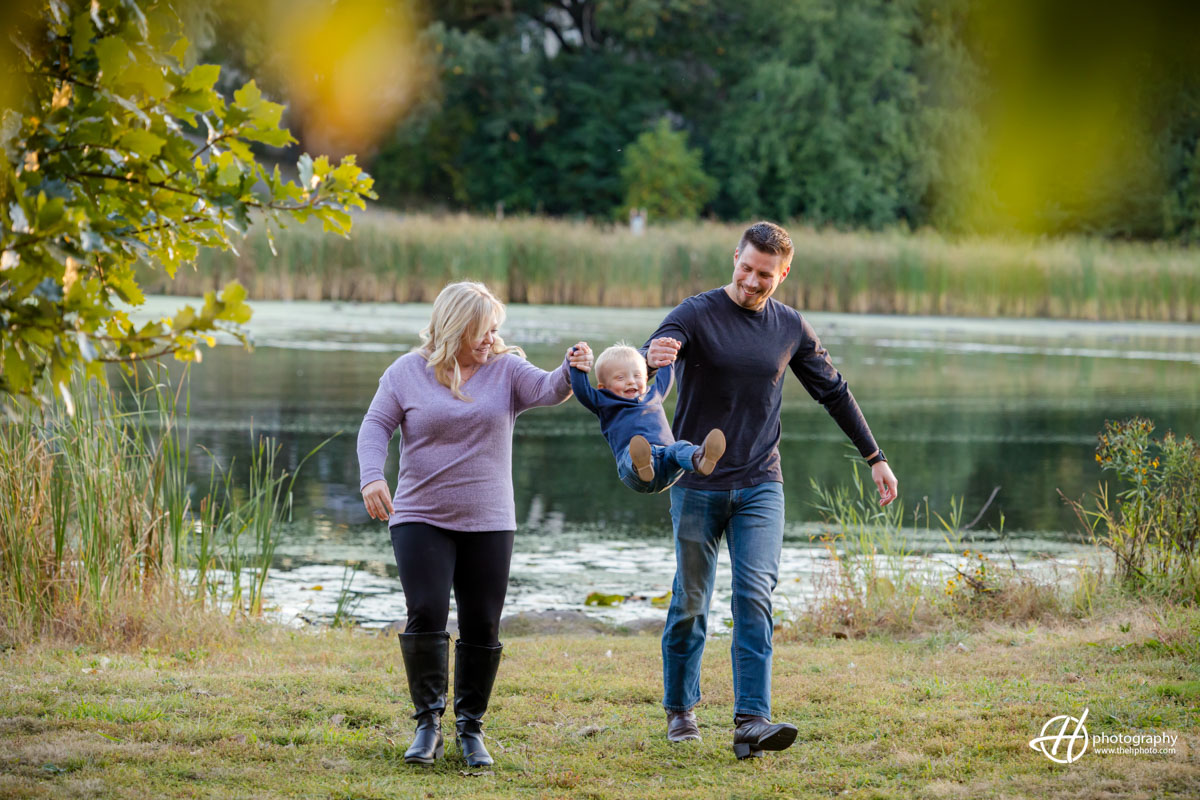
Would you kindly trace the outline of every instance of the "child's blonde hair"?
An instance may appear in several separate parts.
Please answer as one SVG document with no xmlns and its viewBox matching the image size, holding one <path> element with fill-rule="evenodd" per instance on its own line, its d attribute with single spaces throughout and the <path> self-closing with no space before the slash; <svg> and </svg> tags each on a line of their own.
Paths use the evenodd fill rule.
<svg viewBox="0 0 1200 800">
<path fill-rule="evenodd" d="M 609 369 L 619 365 L 629 365 L 641 368 L 643 372 L 647 372 L 647 367 L 645 359 L 637 349 L 622 341 L 605 349 L 595 360 L 594 366 L 598 384 L 604 384 Z"/>
<path fill-rule="evenodd" d="M 419 333 L 423 342 L 421 350 L 439 382 L 448 388 L 457 399 L 472 402 L 461 390 L 462 376 L 457 360 L 457 354 L 462 344 L 481 339 L 492 326 L 500 327 L 505 318 L 505 307 L 482 283 L 465 281 L 448 284 L 434 300 L 430 324 Z M 496 335 L 491 350 L 492 356 L 511 353 L 524 358 L 524 353 L 520 347 L 507 345 Z"/>
</svg>

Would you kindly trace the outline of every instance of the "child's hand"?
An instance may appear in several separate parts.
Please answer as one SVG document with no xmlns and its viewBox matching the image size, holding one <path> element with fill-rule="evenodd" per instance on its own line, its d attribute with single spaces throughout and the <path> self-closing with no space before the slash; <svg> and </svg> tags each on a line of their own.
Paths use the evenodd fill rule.
<svg viewBox="0 0 1200 800">
<path fill-rule="evenodd" d="M 676 360 L 677 354 L 682 345 L 681 341 L 668 337 L 661 337 L 651 341 L 650 345 L 647 351 L 647 365 L 653 368 L 661 368 L 672 363 Z"/>
<path fill-rule="evenodd" d="M 593 364 L 593 354 L 588 344 L 584 341 L 580 341 L 567 350 L 567 356 L 571 366 L 585 373 L 590 372 Z"/>
</svg>

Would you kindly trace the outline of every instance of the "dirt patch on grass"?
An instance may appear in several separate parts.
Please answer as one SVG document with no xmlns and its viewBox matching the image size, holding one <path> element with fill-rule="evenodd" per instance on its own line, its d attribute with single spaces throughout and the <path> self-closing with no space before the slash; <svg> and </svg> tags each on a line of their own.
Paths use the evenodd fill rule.
<svg viewBox="0 0 1200 800">
<path fill-rule="evenodd" d="M 26 716 L 17 716 L 13 717 L 0 717 L 0 735 L 31 734 L 40 732 L 48 727 L 42 720 Z"/>
<path fill-rule="evenodd" d="M 142 759 L 151 758 L 161 750 L 159 746 L 151 743 L 132 741 L 113 741 L 95 732 L 65 730 L 43 735 L 34 740 L 24 740 L 10 743 L 8 759 L 37 766 L 48 763 L 57 764 L 114 756 Z"/>
</svg>

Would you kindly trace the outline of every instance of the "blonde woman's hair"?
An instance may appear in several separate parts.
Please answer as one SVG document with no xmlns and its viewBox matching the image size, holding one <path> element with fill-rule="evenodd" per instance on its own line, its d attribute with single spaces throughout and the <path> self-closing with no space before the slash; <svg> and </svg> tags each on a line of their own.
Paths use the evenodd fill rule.
<svg viewBox="0 0 1200 800">
<path fill-rule="evenodd" d="M 423 343 L 419 351 L 427 359 L 427 367 L 433 369 L 437 381 L 448 388 L 454 396 L 467 402 L 473 401 L 460 390 L 463 381 L 456 355 L 463 344 L 480 340 L 492 326 L 499 327 L 505 319 L 505 307 L 482 283 L 465 281 L 450 284 L 444 287 L 435 300 L 429 325 L 419 332 Z M 524 351 L 516 346 L 508 346 L 496 335 L 492 348 L 492 356 L 512 353 L 524 359 Z"/>
<path fill-rule="evenodd" d="M 603 384 L 609 369 L 618 365 L 627 364 L 647 370 L 646 362 L 640 351 L 624 342 L 620 342 L 607 348 L 595 359 L 594 366 L 598 384 Z"/>
</svg>

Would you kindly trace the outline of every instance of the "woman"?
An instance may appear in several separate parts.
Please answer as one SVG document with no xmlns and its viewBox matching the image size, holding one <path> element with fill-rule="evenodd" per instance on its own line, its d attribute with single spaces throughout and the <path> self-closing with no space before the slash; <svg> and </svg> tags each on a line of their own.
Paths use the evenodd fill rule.
<svg viewBox="0 0 1200 800">
<path fill-rule="evenodd" d="M 493 762 L 484 745 L 480 722 L 488 703 L 502 652 L 498 634 L 516 526 L 511 463 L 512 435 L 516 416 L 529 408 L 563 403 L 571 394 L 569 366 L 590 371 L 592 354 L 583 342 L 570 349 L 561 368 L 547 373 L 526 361 L 520 348 L 505 345 L 496 333 L 504 318 L 504 306 L 481 283 L 461 282 L 446 286 L 434 302 L 431 322 L 421 333 L 423 346 L 395 360 L 381 378 L 379 388 L 360 426 L 358 445 L 362 498 L 370 516 L 388 521 L 408 613 L 405 632 L 399 638 L 417 724 L 415 739 L 404 755 L 407 763 L 431 764 L 444 754 L 440 720 L 445 708 L 449 635 L 446 631 L 451 586 L 457 601 L 459 636 L 455 649 L 454 702 L 457 742 L 470 767 L 490 766 Z M 382 472 L 389 442 L 397 426 L 403 433 L 396 495 L 390 493 Z"/>
</svg>

